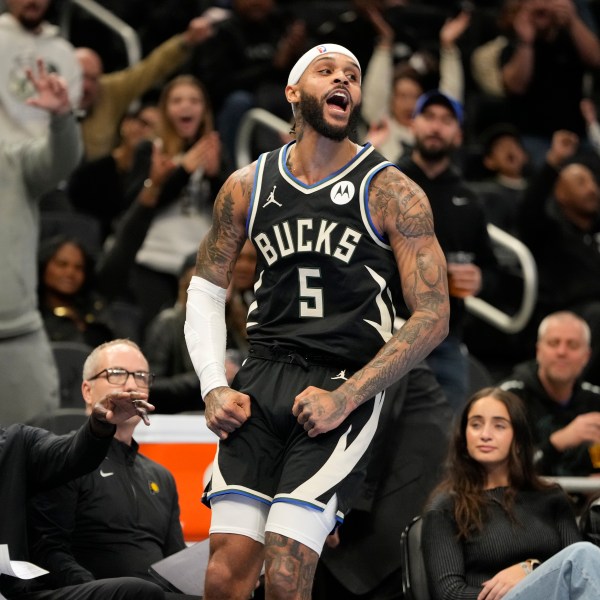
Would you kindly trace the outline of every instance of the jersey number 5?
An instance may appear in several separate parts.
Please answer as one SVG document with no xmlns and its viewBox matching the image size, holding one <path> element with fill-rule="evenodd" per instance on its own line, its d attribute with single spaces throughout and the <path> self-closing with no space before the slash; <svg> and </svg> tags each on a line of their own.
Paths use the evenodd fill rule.
<svg viewBox="0 0 600 600">
<path fill-rule="evenodd" d="M 323 305 L 323 288 L 313 285 L 309 285 L 309 280 L 321 279 L 320 269 L 316 268 L 298 268 L 299 282 L 299 311 L 300 317 L 307 318 L 321 318 L 324 316 Z"/>
</svg>

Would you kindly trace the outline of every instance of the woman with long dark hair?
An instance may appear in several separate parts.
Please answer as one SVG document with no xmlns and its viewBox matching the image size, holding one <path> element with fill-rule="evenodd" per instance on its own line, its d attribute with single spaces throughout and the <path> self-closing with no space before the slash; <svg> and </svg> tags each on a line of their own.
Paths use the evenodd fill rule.
<svg viewBox="0 0 600 600">
<path fill-rule="evenodd" d="M 76 238 L 60 235 L 41 242 L 38 255 L 39 274 L 38 289 L 39 307 L 48 336 L 53 341 L 67 341 L 84 343 L 92 347 L 112 339 L 115 335 L 106 310 L 107 299 L 97 292 L 95 285 L 95 267 L 93 258 L 87 251 L 81 241 Z"/>
<path fill-rule="evenodd" d="M 600 549 L 581 540 L 569 499 L 560 487 L 544 480 L 535 473 L 533 447 L 523 404 L 518 397 L 499 388 L 484 388 L 472 396 L 462 412 L 450 449 L 445 477 L 435 490 L 423 518 L 422 544 L 432 600 L 515 600 L 560 600 L 600 598 Z"/>
</svg>

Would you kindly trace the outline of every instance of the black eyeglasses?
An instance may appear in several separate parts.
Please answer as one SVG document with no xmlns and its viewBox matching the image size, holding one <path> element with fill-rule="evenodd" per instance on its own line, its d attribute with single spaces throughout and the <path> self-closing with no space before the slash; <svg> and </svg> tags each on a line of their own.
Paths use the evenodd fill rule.
<svg viewBox="0 0 600 600">
<path fill-rule="evenodd" d="M 152 385 L 154 378 L 154 374 L 146 371 L 139 371 L 131 372 L 122 368 L 108 368 L 101 371 L 92 377 L 88 378 L 88 381 L 94 380 L 100 377 L 105 377 L 110 384 L 117 385 L 124 385 L 127 381 L 130 375 L 132 375 L 137 385 L 143 388 L 148 388 Z"/>
</svg>

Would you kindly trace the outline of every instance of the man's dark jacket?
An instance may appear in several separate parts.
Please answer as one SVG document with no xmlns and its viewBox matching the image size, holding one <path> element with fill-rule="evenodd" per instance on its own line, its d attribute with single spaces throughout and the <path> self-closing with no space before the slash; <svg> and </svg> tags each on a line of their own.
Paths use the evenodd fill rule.
<svg viewBox="0 0 600 600">
<path fill-rule="evenodd" d="M 0 429 L 0 504 L 2 512 L 0 519 L 0 543 L 8 545 L 11 560 L 28 561 L 26 504 L 28 499 L 38 492 L 63 483 L 90 471 L 100 464 L 107 452 L 112 436 L 101 438 L 95 436 L 88 421 L 73 435 L 57 436 L 44 430 L 19 424 L 12 425 L 4 429 Z M 0 593 L 8 596 L 27 589 L 28 581 L 17 579 L 7 575 L 0 575 Z"/>
<path fill-rule="evenodd" d="M 573 394 L 568 403 L 561 405 L 551 398 L 545 390 L 537 374 L 538 367 L 536 361 L 529 361 L 516 366 L 513 372 L 501 385 L 503 389 L 513 392 L 523 400 L 526 406 L 528 417 L 536 448 L 537 466 L 542 474 L 554 476 L 588 476 L 593 470 L 586 443 L 559 453 L 550 442 L 549 438 L 553 432 L 566 426 L 578 415 L 594 411 L 600 411 L 600 388 L 579 379 L 575 384 Z"/>
</svg>

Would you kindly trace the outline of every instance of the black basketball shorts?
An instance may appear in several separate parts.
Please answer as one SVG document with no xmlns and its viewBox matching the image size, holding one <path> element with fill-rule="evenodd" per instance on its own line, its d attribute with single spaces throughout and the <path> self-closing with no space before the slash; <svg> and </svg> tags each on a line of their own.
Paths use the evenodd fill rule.
<svg viewBox="0 0 600 600">
<path fill-rule="evenodd" d="M 203 501 L 209 505 L 210 499 L 223 494 L 234 493 L 246 495 L 268 504 L 275 502 L 290 502 L 322 510 L 333 495 L 337 493 L 338 507 L 337 520 L 341 521 L 364 477 L 370 446 L 376 430 L 384 396 L 383 392 L 355 409 L 338 428 L 311 439 L 292 413 L 295 396 L 311 385 L 330 391 L 340 386 L 349 375 L 343 369 L 313 364 L 301 357 L 301 363 L 259 358 L 251 355 L 240 369 L 232 387 L 251 396 L 251 416 L 241 427 L 219 442 L 213 466 L 212 477 L 204 492 Z"/>
</svg>

